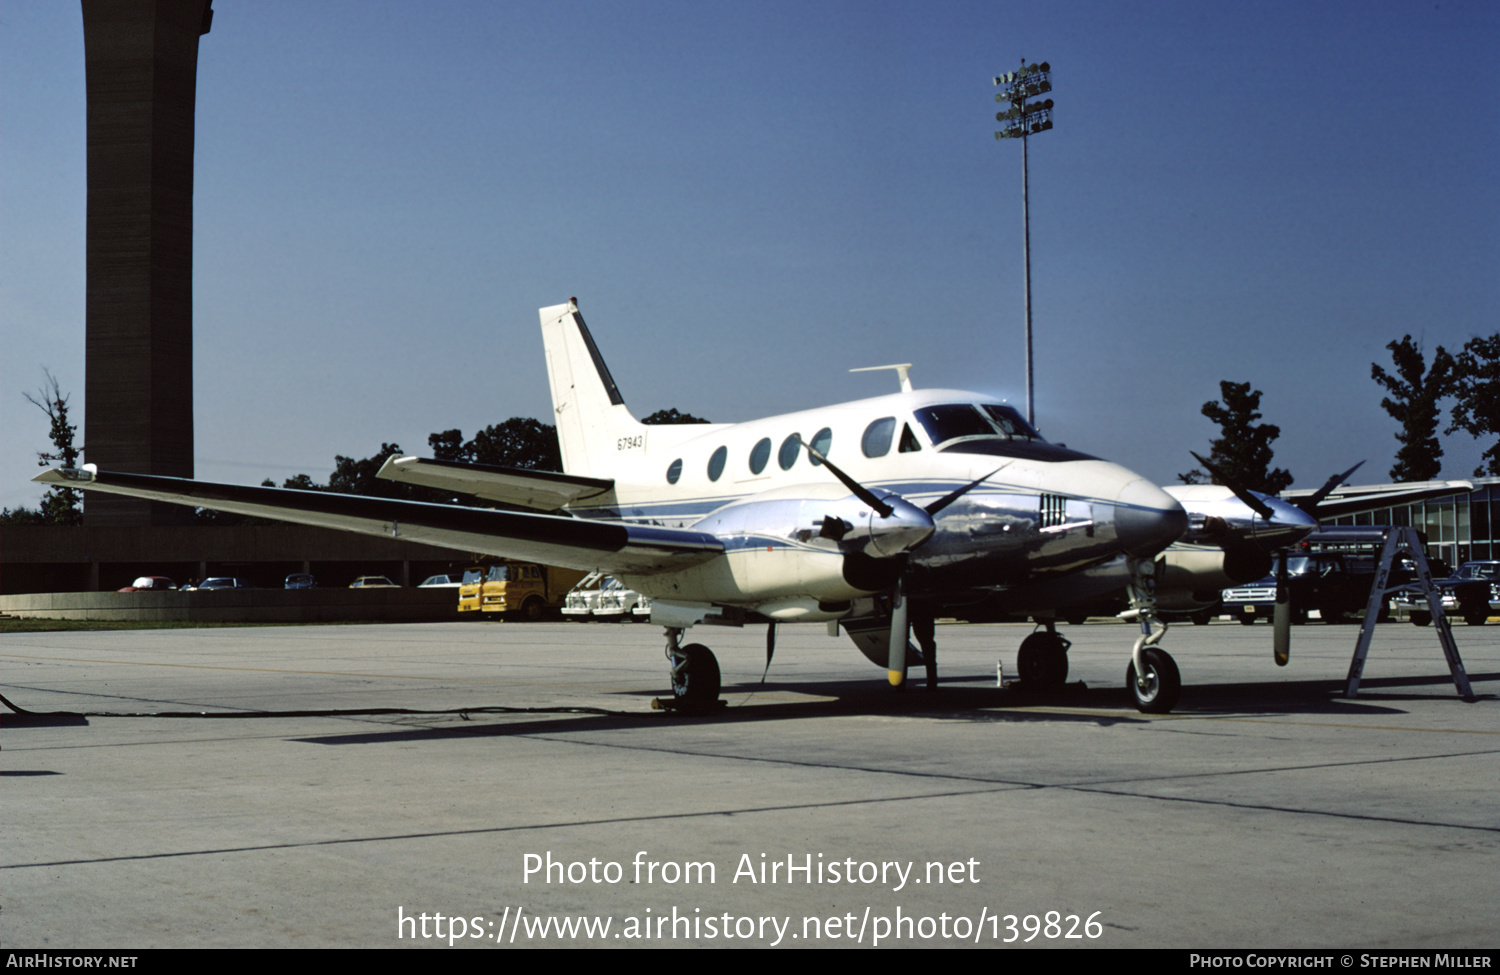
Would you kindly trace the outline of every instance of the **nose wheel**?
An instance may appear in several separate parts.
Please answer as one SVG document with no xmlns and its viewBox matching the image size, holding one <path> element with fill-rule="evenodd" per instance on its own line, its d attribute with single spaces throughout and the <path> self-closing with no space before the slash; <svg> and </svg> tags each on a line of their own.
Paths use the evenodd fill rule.
<svg viewBox="0 0 1500 975">
<path fill-rule="evenodd" d="M 1177 702 L 1181 688 L 1180 676 L 1174 660 L 1169 654 L 1155 647 L 1142 649 L 1143 673 L 1138 677 L 1134 660 L 1127 666 L 1126 683 L 1133 696 L 1135 706 L 1143 713 L 1169 713 Z"/>
<path fill-rule="evenodd" d="M 1141 636 L 1136 640 L 1127 672 L 1126 683 L 1137 709 L 1144 713 L 1167 713 L 1176 705 L 1181 689 L 1180 674 L 1173 658 L 1157 645 L 1166 632 L 1167 624 L 1156 617 L 1154 564 L 1148 559 L 1130 559 L 1128 565 L 1131 576 L 1129 591 L 1132 607 L 1126 615 L 1136 619 L 1141 629 Z"/>
</svg>

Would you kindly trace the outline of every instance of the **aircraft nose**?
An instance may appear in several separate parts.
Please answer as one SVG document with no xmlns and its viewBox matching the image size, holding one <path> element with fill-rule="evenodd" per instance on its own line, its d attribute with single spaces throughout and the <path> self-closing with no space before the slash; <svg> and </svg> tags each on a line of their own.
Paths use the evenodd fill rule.
<svg viewBox="0 0 1500 975">
<path fill-rule="evenodd" d="M 1159 487 L 1142 478 L 1136 478 L 1125 484 L 1116 499 L 1115 516 L 1116 532 L 1122 546 L 1128 554 L 1138 557 L 1153 556 L 1178 539 L 1188 528 L 1188 516 L 1179 503 Z"/>
</svg>

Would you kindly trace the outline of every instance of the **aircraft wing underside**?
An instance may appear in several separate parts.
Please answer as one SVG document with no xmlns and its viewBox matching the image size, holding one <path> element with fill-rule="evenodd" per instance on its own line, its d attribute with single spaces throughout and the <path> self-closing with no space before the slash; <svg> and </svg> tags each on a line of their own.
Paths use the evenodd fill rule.
<svg viewBox="0 0 1500 975">
<path fill-rule="evenodd" d="M 609 491 L 615 483 L 611 480 L 488 465 L 429 459 L 412 456 L 392 456 L 387 459 L 376 476 L 383 479 L 415 484 L 545 511 L 556 511 L 568 503 L 595 497 Z"/>
<path fill-rule="evenodd" d="M 160 476 L 80 470 L 52 469 L 34 479 L 43 483 L 131 496 L 289 522 L 402 539 L 472 553 L 480 553 L 585 570 L 648 573 L 684 568 L 720 556 L 725 548 L 715 536 L 687 530 L 618 524 L 556 516 L 312 491 L 221 484 Z"/>
</svg>

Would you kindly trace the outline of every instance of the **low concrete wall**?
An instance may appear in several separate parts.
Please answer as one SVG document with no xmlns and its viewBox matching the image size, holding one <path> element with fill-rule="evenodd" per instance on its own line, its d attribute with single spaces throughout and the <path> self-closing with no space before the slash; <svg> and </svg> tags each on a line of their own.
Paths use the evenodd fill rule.
<svg viewBox="0 0 1500 975">
<path fill-rule="evenodd" d="M 249 589 L 208 591 L 40 593 L 0 595 L 0 612 L 19 617 L 92 620 L 239 622 L 324 622 L 378 620 L 457 620 L 457 588 L 329 589 L 304 590 Z"/>
<path fill-rule="evenodd" d="M 425 546 L 402 540 L 293 525 L 254 526 L 164 526 L 125 528 L 5 526 L 0 551 L 0 594 L 109 591 L 130 585 L 138 575 L 164 575 L 181 582 L 218 576 L 239 577 L 269 589 L 278 589 L 288 573 L 311 572 L 328 589 L 341 588 L 360 575 L 385 575 L 400 584 L 414 586 L 427 576 L 467 566 L 472 554 Z"/>
</svg>

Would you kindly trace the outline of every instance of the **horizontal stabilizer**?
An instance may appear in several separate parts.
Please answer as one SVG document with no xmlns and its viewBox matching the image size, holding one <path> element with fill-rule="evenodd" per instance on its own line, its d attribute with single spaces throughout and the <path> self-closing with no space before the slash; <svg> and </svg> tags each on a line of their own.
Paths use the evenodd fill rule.
<svg viewBox="0 0 1500 975">
<path fill-rule="evenodd" d="M 611 490 L 615 482 L 610 480 L 515 468 L 421 458 L 413 456 L 390 456 L 377 474 L 379 478 L 418 485 L 543 511 L 556 511 L 568 503 L 601 495 Z"/>
<path fill-rule="evenodd" d="M 38 482 L 207 508 L 232 513 L 400 539 L 447 548 L 583 570 L 602 569 L 614 573 L 648 573 L 684 568 L 722 555 L 724 546 L 715 536 L 688 530 L 609 523 L 554 515 L 504 511 L 325 492 L 222 484 L 150 475 L 103 472 L 86 465 L 81 469 L 51 469 L 34 478 Z"/>
</svg>

